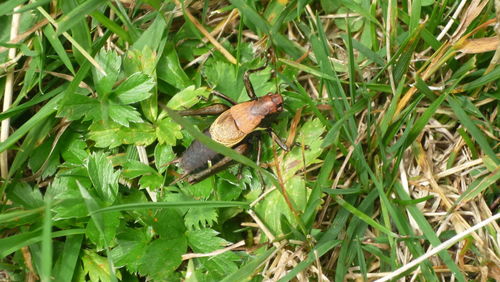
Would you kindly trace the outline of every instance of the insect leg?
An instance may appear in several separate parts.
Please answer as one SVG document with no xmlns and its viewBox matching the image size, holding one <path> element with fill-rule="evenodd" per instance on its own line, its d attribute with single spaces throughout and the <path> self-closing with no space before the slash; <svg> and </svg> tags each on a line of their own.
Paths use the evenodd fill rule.
<svg viewBox="0 0 500 282">
<path fill-rule="evenodd" d="M 226 105 L 222 104 L 214 104 L 209 106 L 197 109 L 191 109 L 178 111 L 179 114 L 183 116 L 204 115 L 217 115 L 229 109 L 230 108 Z"/>
<path fill-rule="evenodd" d="M 212 94 L 221 98 L 229 102 L 230 104 L 235 105 L 238 103 L 229 97 L 217 91 L 213 90 L 211 94 Z"/>
<path fill-rule="evenodd" d="M 289 148 L 274 131 L 270 126 L 267 130 L 271 136 L 272 138 L 278 145 L 280 147 L 285 151 L 289 151 L 290 150 Z"/>
<path fill-rule="evenodd" d="M 223 170 L 233 164 L 233 159 L 232 159 L 228 157 L 224 157 L 224 158 L 214 164 L 210 167 L 202 171 L 195 173 L 187 175 L 185 178 L 189 183 L 193 184 L 198 182 L 206 178 Z M 243 154 L 247 151 L 248 147 L 248 144 L 244 143 L 242 143 L 234 148 L 234 150 L 241 154 Z"/>
</svg>

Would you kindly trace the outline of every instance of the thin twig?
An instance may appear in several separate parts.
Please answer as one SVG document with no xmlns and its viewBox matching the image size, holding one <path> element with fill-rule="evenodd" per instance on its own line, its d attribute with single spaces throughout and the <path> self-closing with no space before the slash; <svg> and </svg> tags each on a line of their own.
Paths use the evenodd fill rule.
<svg viewBox="0 0 500 282">
<path fill-rule="evenodd" d="M 148 166 L 149 166 L 149 162 L 146 151 L 145 146 L 136 146 L 137 151 L 139 156 L 140 162 Z M 147 192 L 153 202 L 157 202 L 157 193 L 153 191 L 152 191 L 150 187 L 146 187 Z"/>
<path fill-rule="evenodd" d="M 225 248 L 221 249 L 208 253 L 199 254 L 195 253 L 191 253 L 182 255 L 182 261 L 194 258 L 209 257 L 216 256 L 221 254 L 232 250 L 245 245 L 245 241 L 243 240 L 240 241 L 232 245 Z"/>
<path fill-rule="evenodd" d="M 3 108 L 3 112 L 8 111 L 12 103 L 13 90 L 14 84 L 14 70 L 7 73 L 4 93 Z M 19 13 L 15 13 L 16 10 L 20 9 L 21 6 L 17 6 L 14 10 L 14 14 L 12 16 L 10 35 L 10 41 L 17 37 L 20 22 L 21 14 Z M 7 178 L 9 173 L 8 166 L 8 155 L 6 151 L 0 153 L 0 174 L 3 179 Z M 2 121 L 1 125 L 0 134 L 0 143 L 5 141 L 9 136 L 10 118 L 7 118 Z M 8 60 L 14 60 L 16 56 L 16 48 L 10 48 L 8 54 Z"/>
</svg>

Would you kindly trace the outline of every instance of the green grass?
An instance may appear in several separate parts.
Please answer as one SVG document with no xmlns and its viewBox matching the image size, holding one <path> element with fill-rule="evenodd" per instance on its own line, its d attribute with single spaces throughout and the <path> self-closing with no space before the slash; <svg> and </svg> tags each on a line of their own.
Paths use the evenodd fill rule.
<svg viewBox="0 0 500 282">
<path fill-rule="evenodd" d="M 312 280 L 331 281 L 412 278 L 423 281 L 495 280 L 500 262 L 499 229 L 499 112 L 500 50 L 493 23 L 500 7 L 493 1 L 436 0 L 276 1 L 231 0 L 227 1 L 106 1 L 84 0 L 47 1 L 7 0 L 0 4 L 0 98 L 12 101 L 0 115 L 4 139 L 0 143 L 0 202 L 0 276 L 8 281 L 39 279 L 43 281 L 131 281 L 146 280 L 161 281 Z M 201 134 L 215 117 L 181 117 L 176 110 L 195 109 L 223 101 L 211 94 L 214 89 L 241 103 L 248 100 L 243 81 L 244 72 L 268 64 L 265 69 L 249 76 L 258 96 L 278 92 L 283 95 L 285 109 L 272 124 L 274 131 L 292 147 L 285 153 L 264 130 L 251 139 L 252 148 L 245 157 Z M 235 160 L 238 164 L 195 184 L 175 180 L 183 174 L 176 161 L 195 139 L 216 151 Z M 257 138 L 262 144 L 259 157 Z"/>
</svg>

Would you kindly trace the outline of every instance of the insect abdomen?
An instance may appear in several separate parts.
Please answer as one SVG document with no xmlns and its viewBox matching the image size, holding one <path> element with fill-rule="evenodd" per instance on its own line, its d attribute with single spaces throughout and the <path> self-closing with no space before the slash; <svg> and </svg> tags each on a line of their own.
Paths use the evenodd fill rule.
<svg viewBox="0 0 500 282">
<path fill-rule="evenodd" d="M 180 165 L 183 169 L 185 173 L 193 173 L 208 167 L 208 162 L 216 163 L 222 156 L 216 152 L 208 148 L 196 139 L 188 148 L 183 154 L 180 161 Z M 211 138 L 210 134 L 207 129 L 204 134 Z"/>
</svg>

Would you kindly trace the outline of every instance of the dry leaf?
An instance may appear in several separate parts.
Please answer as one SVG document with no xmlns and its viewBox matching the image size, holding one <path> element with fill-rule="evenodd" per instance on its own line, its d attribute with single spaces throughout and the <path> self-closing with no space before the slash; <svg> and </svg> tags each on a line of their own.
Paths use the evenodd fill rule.
<svg viewBox="0 0 500 282">
<path fill-rule="evenodd" d="M 486 37 L 484 38 L 479 38 L 466 40 L 460 47 L 459 51 L 463 53 L 470 54 L 475 54 L 488 52 L 496 50 L 499 43 L 499 38 L 497 37 Z"/>
</svg>

